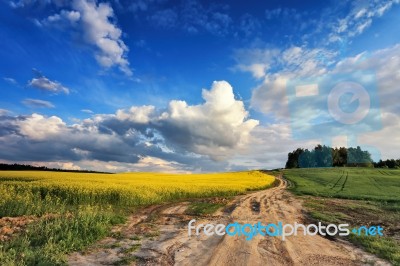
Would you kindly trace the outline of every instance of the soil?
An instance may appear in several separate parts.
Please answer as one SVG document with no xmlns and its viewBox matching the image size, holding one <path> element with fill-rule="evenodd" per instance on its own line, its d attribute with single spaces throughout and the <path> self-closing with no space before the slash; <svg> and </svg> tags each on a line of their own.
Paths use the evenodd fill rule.
<svg viewBox="0 0 400 266">
<path fill-rule="evenodd" d="M 19 233 L 24 231 L 28 225 L 29 224 L 39 219 L 35 216 L 21 216 L 19 217 L 6 217 L 0 218 L 0 245 L 2 241 L 7 241 L 18 234 Z"/>
</svg>

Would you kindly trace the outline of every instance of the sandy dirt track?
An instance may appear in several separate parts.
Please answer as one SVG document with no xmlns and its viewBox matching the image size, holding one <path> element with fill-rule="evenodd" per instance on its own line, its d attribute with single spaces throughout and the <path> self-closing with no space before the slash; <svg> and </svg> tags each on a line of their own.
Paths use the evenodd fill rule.
<svg viewBox="0 0 400 266">
<path fill-rule="evenodd" d="M 259 221 L 263 223 L 276 223 L 280 221 L 284 223 L 305 222 L 301 204 L 293 195 L 286 191 L 287 181 L 278 176 L 279 183 L 276 187 L 236 197 L 227 207 L 211 216 L 203 217 L 191 217 L 184 213 L 189 203 L 185 202 L 172 205 L 154 206 L 147 208 L 132 216 L 127 224 L 114 229 L 119 237 L 109 237 L 99 242 L 85 254 L 75 253 L 70 256 L 68 261 L 70 265 L 112 265 L 122 260 L 131 265 L 325 265 L 391 265 L 386 262 L 366 253 L 344 241 L 330 240 L 321 236 L 305 236 L 299 232 L 298 236 L 290 236 L 283 242 L 281 238 L 257 235 L 252 240 L 246 241 L 244 236 L 207 236 L 203 234 L 188 236 L 187 224 L 193 218 L 197 220 L 195 224 L 205 223 L 220 224 L 228 224 L 233 222 L 254 224 Z"/>
</svg>

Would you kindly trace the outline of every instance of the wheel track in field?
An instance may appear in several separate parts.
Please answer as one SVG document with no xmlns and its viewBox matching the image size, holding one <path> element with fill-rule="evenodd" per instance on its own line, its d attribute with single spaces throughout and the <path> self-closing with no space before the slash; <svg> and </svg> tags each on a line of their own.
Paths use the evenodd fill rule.
<svg viewBox="0 0 400 266">
<path fill-rule="evenodd" d="M 344 171 L 341 176 L 339 178 L 331 188 L 332 189 L 334 189 L 343 177 L 344 175 Z"/>
<path fill-rule="evenodd" d="M 327 186 L 328 187 L 330 187 L 334 185 L 335 184 L 330 184 L 336 181 L 335 180 L 337 181 L 337 177 L 335 177 L 337 176 L 333 177 L 328 181 Z M 341 174 L 340 177 L 342 177 L 344 173 L 344 170 L 341 170 Z"/>
<path fill-rule="evenodd" d="M 381 186 L 377 180 L 372 176 L 369 176 L 369 179 L 372 180 L 373 185 L 377 188 L 377 189 L 382 190 Z"/>
<path fill-rule="evenodd" d="M 345 187 L 348 180 L 348 176 L 349 174 L 350 173 L 346 172 L 346 177 L 344 183 L 342 184 L 341 191 L 343 191 Z"/>
</svg>

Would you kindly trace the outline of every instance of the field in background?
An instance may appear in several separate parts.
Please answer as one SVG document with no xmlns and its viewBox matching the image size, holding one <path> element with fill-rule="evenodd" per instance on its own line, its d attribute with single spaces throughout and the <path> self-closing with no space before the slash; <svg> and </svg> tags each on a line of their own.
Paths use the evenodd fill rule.
<svg viewBox="0 0 400 266">
<path fill-rule="evenodd" d="M 108 234 L 111 225 L 124 222 L 126 215 L 137 207 L 189 198 L 223 196 L 232 196 L 251 190 L 263 189 L 272 185 L 276 178 L 258 171 L 205 174 L 192 174 L 188 175 L 153 173 L 133 173 L 109 174 L 46 172 L 34 171 L 0 171 L 0 217 L 20 217 L 16 219 L 8 218 L 0 219 L 2 231 L 0 231 L 0 260 L 3 265 L 32 265 L 36 264 L 53 265 L 63 265 L 65 261 L 65 254 L 76 250 L 80 250 Z"/>
<path fill-rule="evenodd" d="M 348 223 L 351 227 L 362 226 L 381 225 L 384 229 L 384 237 L 359 236 L 352 233 L 350 240 L 368 251 L 388 260 L 395 265 L 400 265 L 400 170 L 361 168 L 344 168 L 322 168 L 292 169 L 284 170 L 284 177 L 289 180 L 292 185 L 290 189 L 302 199 L 312 222 L 335 223 Z"/>
<path fill-rule="evenodd" d="M 340 198 L 357 199 L 385 201 L 400 201 L 400 170 L 364 168 L 351 168 L 343 167 L 341 168 L 315 168 L 289 169 L 284 171 L 285 177 L 295 184 L 293 191 L 298 194 Z"/>
</svg>

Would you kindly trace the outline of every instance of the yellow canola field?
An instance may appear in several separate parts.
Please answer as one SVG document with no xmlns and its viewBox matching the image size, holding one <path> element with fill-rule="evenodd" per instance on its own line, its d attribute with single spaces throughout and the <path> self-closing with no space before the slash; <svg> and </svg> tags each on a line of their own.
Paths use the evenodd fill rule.
<svg viewBox="0 0 400 266">
<path fill-rule="evenodd" d="M 48 172 L 39 171 L 0 171 L 0 207 L 11 208 L 10 204 L 33 202 L 37 209 L 38 202 L 52 204 L 56 201 L 65 204 L 105 204 L 125 206 L 135 206 L 151 204 L 185 198 L 217 196 L 229 196 L 239 194 L 251 190 L 263 189 L 271 186 L 275 179 L 273 176 L 265 174 L 259 171 L 230 172 L 224 173 L 196 174 L 136 173 L 101 174 L 97 173 Z"/>
</svg>

